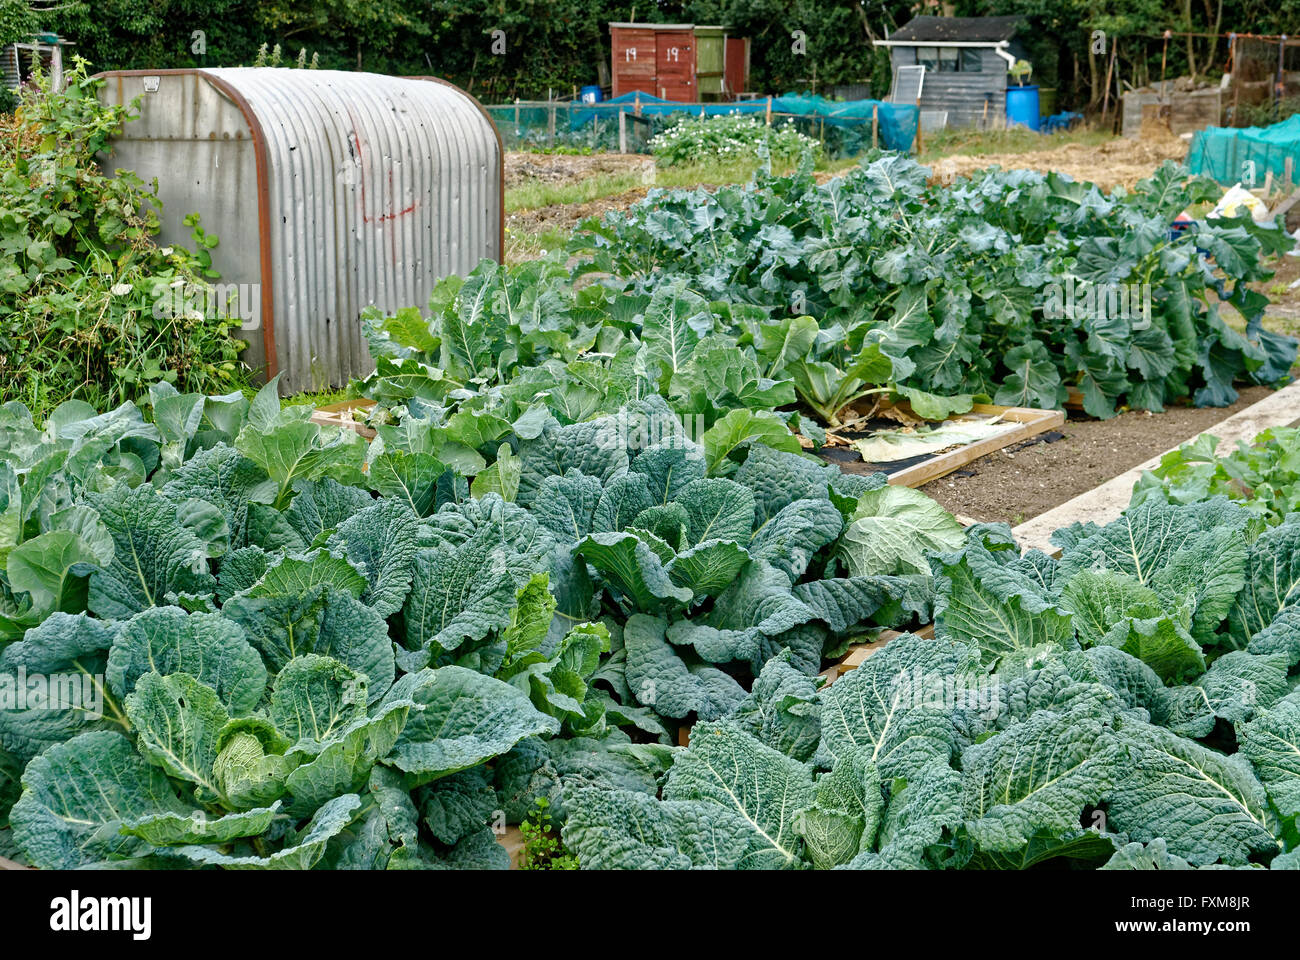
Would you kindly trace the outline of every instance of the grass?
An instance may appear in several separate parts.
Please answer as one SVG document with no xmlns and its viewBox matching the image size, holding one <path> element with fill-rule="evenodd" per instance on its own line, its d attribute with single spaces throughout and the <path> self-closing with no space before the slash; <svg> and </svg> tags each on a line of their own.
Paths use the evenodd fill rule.
<svg viewBox="0 0 1300 960">
<path fill-rule="evenodd" d="M 281 409 L 301 405 L 310 405 L 315 408 L 354 398 L 347 388 L 342 388 L 328 388 L 317 391 L 306 391 L 289 396 L 281 398 Z M 250 400 L 256 395 L 262 384 L 245 385 L 241 390 Z"/>
<path fill-rule="evenodd" d="M 1265 329 L 1294 337 L 1300 338 L 1300 318 L 1271 315 L 1266 309 L 1263 324 Z"/>
<path fill-rule="evenodd" d="M 572 234 L 572 229 L 552 226 L 541 230 L 534 231 L 506 229 L 506 238 L 505 261 L 511 265 L 527 260 L 540 258 L 548 252 L 565 246 Z"/>
<path fill-rule="evenodd" d="M 354 398 L 355 394 L 351 393 L 348 387 L 341 388 L 328 388 L 317 391 L 307 391 L 282 399 L 282 408 L 287 406 L 309 404 L 316 408 Z"/>
<path fill-rule="evenodd" d="M 643 185 L 642 173 L 635 171 L 603 174 L 581 180 L 560 183 L 538 182 L 526 183 L 506 191 L 505 208 L 507 213 L 553 206 L 587 202 L 619 194 Z"/>
</svg>

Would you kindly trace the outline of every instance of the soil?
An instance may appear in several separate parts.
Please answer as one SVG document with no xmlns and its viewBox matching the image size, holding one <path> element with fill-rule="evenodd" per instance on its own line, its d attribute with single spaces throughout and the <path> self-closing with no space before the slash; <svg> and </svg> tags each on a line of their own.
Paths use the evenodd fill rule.
<svg viewBox="0 0 1300 960">
<path fill-rule="evenodd" d="M 507 215 L 507 226 L 510 230 L 525 233 L 534 233 L 554 229 L 571 230 L 581 221 L 589 217 L 601 215 L 610 210 L 625 210 L 646 195 L 648 187 L 637 187 L 619 194 L 579 203 L 557 205 L 517 211 Z"/>
<path fill-rule="evenodd" d="M 1163 415 L 1133 410 L 1101 422 L 1075 413 L 1061 429 L 972 462 L 961 470 L 920 487 L 952 513 L 983 521 L 1002 521 L 1016 525 L 1093 488 L 1119 474 L 1174 447 L 1271 393 L 1267 386 L 1242 387 L 1237 402 L 1226 408 L 1170 407 Z"/>
<path fill-rule="evenodd" d="M 1274 275 L 1269 280 L 1251 284 L 1253 288 L 1268 295 L 1272 304 L 1265 311 L 1265 328 L 1300 337 L 1300 256 L 1283 255 L 1272 264 Z M 1293 210 L 1300 208 L 1300 203 Z"/>
<path fill-rule="evenodd" d="M 1072 143 L 1054 149 L 1010 154 L 950 155 L 932 162 L 933 178 L 941 181 L 969 174 L 996 165 L 1004 169 L 1024 169 L 1067 174 L 1075 180 L 1095 182 L 1104 192 L 1120 185 L 1130 189 L 1140 180 L 1149 176 L 1167 159 L 1183 161 L 1188 149 L 1188 143 L 1157 124 L 1145 124 L 1139 140 L 1117 139 L 1094 145 Z"/>
<path fill-rule="evenodd" d="M 507 189 L 538 181 L 558 184 L 583 180 L 596 176 L 640 171 L 653 167 L 653 159 L 646 155 L 606 153 L 586 155 L 544 154 L 525 152 L 507 152 L 505 158 L 505 176 Z"/>
</svg>

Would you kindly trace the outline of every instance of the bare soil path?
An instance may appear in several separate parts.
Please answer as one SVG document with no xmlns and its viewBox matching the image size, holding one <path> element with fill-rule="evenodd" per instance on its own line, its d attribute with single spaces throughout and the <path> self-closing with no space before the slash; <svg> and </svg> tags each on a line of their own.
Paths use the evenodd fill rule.
<svg viewBox="0 0 1300 960">
<path fill-rule="evenodd" d="M 1104 422 L 1089 418 L 1069 419 L 1061 430 L 977 460 L 961 470 L 919 488 L 951 512 L 983 521 L 1001 521 L 1016 525 L 1070 499 L 1144 461 L 1174 447 L 1271 393 L 1267 386 L 1240 387 L 1240 397 L 1232 406 L 1221 408 L 1170 407 L 1163 415 L 1131 410 Z"/>
</svg>

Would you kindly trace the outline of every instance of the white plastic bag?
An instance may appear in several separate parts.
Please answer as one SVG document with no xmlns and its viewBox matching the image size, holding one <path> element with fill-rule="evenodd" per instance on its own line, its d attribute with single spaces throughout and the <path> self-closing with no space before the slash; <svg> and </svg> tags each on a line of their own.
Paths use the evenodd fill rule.
<svg viewBox="0 0 1300 960">
<path fill-rule="evenodd" d="M 1243 188 L 1242 184 L 1238 183 L 1226 191 L 1214 208 L 1208 215 L 1209 218 L 1226 217 L 1236 217 L 1241 215 L 1240 207 L 1245 207 L 1256 222 L 1262 222 L 1268 219 L 1268 210 L 1264 203 L 1256 196 Z"/>
</svg>

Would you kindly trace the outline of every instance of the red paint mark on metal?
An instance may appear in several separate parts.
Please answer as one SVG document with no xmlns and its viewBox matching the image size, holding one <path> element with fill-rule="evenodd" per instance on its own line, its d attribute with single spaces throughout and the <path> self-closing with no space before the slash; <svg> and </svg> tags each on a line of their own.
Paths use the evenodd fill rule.
<svg viewBox="0 0 1300 960">
<path fill-rule="evenodd" d="M 391 167 L 388 171 L 389 212 L 377 215 L 368 212 L 369 207 L 366 193 L 365 156 L 357 130 L 358 125 L 355 117 L 349 110 L 349 116 L 353 123 L 352 138 L 356 153 L 359 169 L 362 215 L 363 222 L 368 224 L 385 222 L 397 219 L 414 211 L 418 205 L 418 201 L 414 201 L 406 207 L 396 211 L 392 211 L 393 177 Z"/>
</svg>

